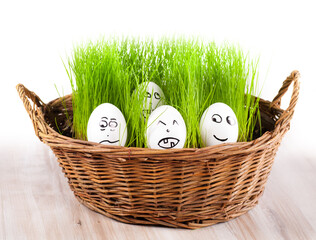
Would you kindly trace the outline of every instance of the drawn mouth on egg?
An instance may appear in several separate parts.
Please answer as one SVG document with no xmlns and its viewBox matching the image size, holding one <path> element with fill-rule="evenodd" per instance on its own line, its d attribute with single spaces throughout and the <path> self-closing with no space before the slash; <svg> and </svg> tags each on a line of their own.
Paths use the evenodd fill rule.
<svg viewBox="0 0 316 240">
<path fill-rule="evenodd" d="M 219 138 L 214 135 L 213 135 L 215 139 L 217 139 L 219 141 L 224 142 L 228 140 L 228 138 L 223 139 Z"/>
<path fill-rule="evenodd" d="M 98 143 L 100 143 L 100 144 L 104 143 L 108 143 L 113 144 L 119 142 L 119 140 L 113 141 L 108 140 L 104 140 Z"/>
<path fill-rule="evenodd" d="M 162 147 L 160 148 L 169 149 L 173 148 L 179 143 L 179 139 L 172 137 L 167 137 L 162 139 L 158 142 L 158 146 Z"/>
<path fill-rule="evenodd" d="M 152 110 L 150 109 L 144 109 L 143 112 L 143 117 L 146 118 L 148 114 L 148 116 L 151 114 Z"/>
</svg>

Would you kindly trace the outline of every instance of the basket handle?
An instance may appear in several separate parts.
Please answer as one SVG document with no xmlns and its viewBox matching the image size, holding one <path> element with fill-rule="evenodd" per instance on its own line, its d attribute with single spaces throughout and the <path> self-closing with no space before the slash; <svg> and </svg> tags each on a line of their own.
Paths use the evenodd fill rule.
<svg viewBox="0 0 316 240">
<path fill-rule="evenodd" d="M 21 99 L 28 114 L 32 121 L 36 136 L 42 141 L 42 139 L 39 133 L 43 133 L 48 134 L 47 125 L 45 121 L 43 111 L 47 106 L 35 93 L 29 90 L 22 84 L 17 84 L 16 88 Z"/>
<path fill-rule="evenodd" d="M 299 71 L 295 70 L 288 76 L 286 80 L 284 80 L 283 84 L 278 93 L 274 98 L 270 105 L 270 107 L 275 107 L 280 108 L 281 102 L 281 100 L 283 96 L 287 91 L 290 85 L 293 83 L 293 89 L 291 99 L 288 108 L 284 111 L 276 122 L 274 127 L 283 127 L 287 130 L 289 128 L 289 124 L 294 112 L 294 109 L 296 105 L 298 99 L 299 93 L 299 81 L 300 75 Z"/>
</svg>

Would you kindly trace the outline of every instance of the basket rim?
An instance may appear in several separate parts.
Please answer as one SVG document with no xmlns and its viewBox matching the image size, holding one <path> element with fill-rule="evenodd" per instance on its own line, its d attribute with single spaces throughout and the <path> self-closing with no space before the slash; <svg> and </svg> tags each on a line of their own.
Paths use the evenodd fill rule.
<svg viewBox="0 0 316 240">
<path fill-rule="evenodd" d="M 129 155 L 138 153 L 163 156 L 162 155 L 194 152 L 223 153 L 228 150 L 238 151 L 242 148 L 244 153 L 247 148 L 258 147 L 259 143 L 264 143 L 283 136 L 285 132 L 289 129 L 290 120 L 291 120 L 298 97 L 299 91 L 299 72 L 295 69 L 287 78 L 283 83 L 278 93 L 272 102 L 260 98 L 260 102 L 266 105 L 270 111 L 276 111 L 280 116 L 276 120 L 274 128 L 272 131 L 267 131 L 261 136 L 251 141 L 245 142 L 224 143 L 217 145 L 198 148 L 166 149 L 156 149 L 133 147 L 117 146 L 105 145 L 84 140 L 76 139 L 62 135 L 49 126 L 49 125 L 45 120 L 45 108 L 60 99 L 67 97 L 71 97 L 71 94 L 66 95 L 55 99 L 46 104 L 33 92 L 29 91 L 24 85 L 20 84 L 16 86 L 17 90 L 32 121 L 34 126 L 35 132 L 41 141 L 51 146 L 62 144 L 65 148 L 80 149 L 90 152 L 110 152 L 113 154 L 127 152 Z M 293 81 L 293 90 L 289 107 L 285 110 L 280 108 L 281 99 Z"/>
<path fill-rule="evenodd" d="M 66 136 L 61 134 L 48 125 L 46 121 L 48 130 L 49 128 L 48 134 L 41 134 L 44 141 L 46 140 L 50 145 L 59 142 L 56 138 L 60 140 L 64 143 L 68 142 L 67 148 L 82 150 L 96 153 L 101 152 L 103 153 L 108 151 L 109 153 L 113 154 L 116 152 L 120 153 L 127 152 L 131 155 L 137 154 L 139 151 L 143 154 L 156 155 L 160 156 L 165 155 L 181 153 L 198 153 L 207 152 L 208 154 L 215 153 L 220 153 L 224 154 L 228 150 L 235 151 L 240 151 L 240 149 L 244 149 L 241 152 L 246 153 L 249 148 L 257 145 L 261 142 L 267 142 L 276 138 L 279 134 L 274 134 L 278 129 L 275 128 L 271 131 L 266 131 L 259 137 L 250 141 L 245 142 L 245 141 L 240 142 L 224 143 L 217 145 L 201 147 L 202 148 L 192 148 L 170 149 L 155 149 L 135 147 L 117 146 L 106 145 L 91 141 L 78 139 Z M 286 111 L 276 106 L 270 108 L 277 111 L 281 114 Z M 62 97 L 57 98 L 49 102 L 47 105 L 55 101 L 57 101 L 68 96 L 71 97 L 71 93 Z M 272 102 L 260 98 L 260 102 L 264 102 L 270 104 Z M 41 110 L 43 115 L 45 115 L 42 110 Z M 254 150 L 250 149 L 249 152 Z"/>
</svg>

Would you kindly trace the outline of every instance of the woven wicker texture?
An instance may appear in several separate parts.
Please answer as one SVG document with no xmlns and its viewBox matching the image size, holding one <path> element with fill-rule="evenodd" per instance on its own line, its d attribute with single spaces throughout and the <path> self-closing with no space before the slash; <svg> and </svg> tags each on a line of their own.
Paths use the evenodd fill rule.
<svg viewBox="0 0 316 240">
<path fill-rule="evenodd" d="M 158 150 L 142 148 L 107 146 L 71 138 L 72 106 L 70 95 L 54 100 L 47 104 L 43 103 L 37 95 L 20 84 L 16 88 L 33 123 L 35 132 L 39 139 L 50 147 L 56 156 L 61 167 L 67 178 L 71 189 L 79 201 L 91 209 L 111 218 L 127 223 L 157 225 L 195 229 L 231 219 L 241 215 L 255 206 L 262 194 L 275 157 L 276 152 L 284 135 L 288 131 L 298 97 L 299 91 L 299 71 L 293 71 L 283 84 L 276 97 L 271 102 L 260 99 L 260 109 L 264 134 L 252 141 L 246 142 L 229 143 L 197 149 L 190 149 Z M 288 89 L 293 82 L 293 90 L 289 106 L 286 110 L 280 109 L 281 98 Z M 56 121 L 58 125 L 58 132 L 56 126 Z M 64 135 L 59 134 L 60 130 Z"/>
</svg>

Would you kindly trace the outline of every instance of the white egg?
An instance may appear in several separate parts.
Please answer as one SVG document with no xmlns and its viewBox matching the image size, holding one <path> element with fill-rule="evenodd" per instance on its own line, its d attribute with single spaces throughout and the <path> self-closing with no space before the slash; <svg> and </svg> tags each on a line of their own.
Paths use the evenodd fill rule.
<svg viewBox="0 0 316 240">
<path fill-rule="evenodd" d="M 174 107 L 168 105 L 164 105 L 155 109 L 149 117 L 147 124 L 147 132 L 146 130 L 147 138 L 147 144 L 149 148 L 160 149 L 183 148 L 186 140 L 186 126 L 184 120 L 181 115 Z"/>
<path fill-rule="evenodd" d="M 201 118 L 200 123 L 200 128 L 201 136 L 203 141 L 206 146 L 210 146 L 230 142 L 236 142 L 238 137 L 238 124 L 236 116 L 232 109 L 227 105 L 223 103 L 218 102 L 213 104 L 205 110 Z"/>
<path fill-rule="evenodd" d="M 163 92 L 162 90 L 156 83 L 152 82 L 143 82 L 143 83 L 139 85 L 139 89 L 143 90 L 144 88 L 145 92 L 145 93 L 143 105 L 143 117 L 146 118 L 147 114 L 150 115 L 154 109 L 155 110 L 158 107 L 164 104 L 165 97 Z"/>
<path fill-rule="evenodd" d="M 87 135 L 88 141 L 96 142 L 107 145 L 124 146 L 126 142 L 127 136 L 127 128 L 125 119 L 121 111 L 117 107 L 112 104 L 108 103 L 103 103 L 94 109 L 90 116 L 87 127 Z"/>
</svg>

